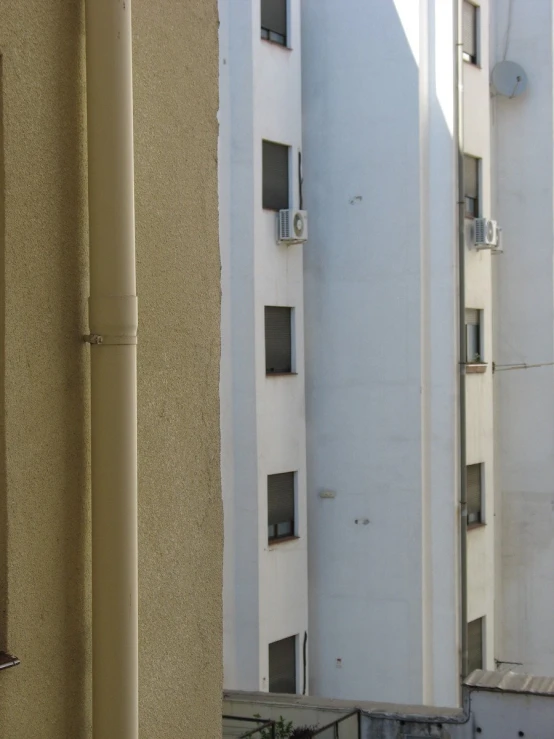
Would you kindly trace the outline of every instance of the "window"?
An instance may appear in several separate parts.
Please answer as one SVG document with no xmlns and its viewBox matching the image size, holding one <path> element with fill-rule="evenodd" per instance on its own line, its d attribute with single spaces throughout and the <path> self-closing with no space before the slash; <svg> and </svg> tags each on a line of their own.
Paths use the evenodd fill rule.
<svg viewBox="0 0 554 739">
<path fill-rule="evenodd" d="M 483 522 L 482 509 L 482 472 L 483 464 L 467 465 L 466 472 L 466 490 L 467 512 L 467 521 L 469 527 Z"/>
<path fill-rule="evenodd" d="M 482 334 L 481 325 L 481 319 L 482 311 L 477 309 L 466 309 L 465 317 L 466 331 L 466 363 L 483 363 L 483 358 Z"/>
<path fill-rule="evenodd" d="M 464 173 L 465 211 L 467 217 L 475 218 L 480 215 L 480 189 L 479 185 L 480 167 L 480 160 L 469 155 L 464 155 Z"/>
<path fill-rule="evenodd" d="M 292 373 L 292 309 L 287 307 L 265 306 L 265 337 L 266 359 L 266 374 L 272 374 Z"/>
<path fill-rule="evenodd" d="M 262 198 L 263 208 L 276 211 L 289 208 L 289 146 L 263 141 L 263 151 L 262 155 L 263 165 L 263 189 Z"/>
<path fill-rule="evenodd" d="M 463 56 L 464 60 L 477 65 L 478 59 L 478 9 L 473 3 L 468 0 L 464 0 L 463 5 Z"/>
<path fill-rule="evenodd" d="M 272 542 L 281 539 L 295 536 L 295 472 L 268 475 L 268 541 Z"/>
<path fill-rule="evenodd" d="M 296 635 L 288 638 L 269 644 L 269 692 L 274 693 L 281 693 L 296 694 Z"/>
<path fill-rule="evenodd" d="M 473 621 L 468 624 L 468 674 L 478 669 L 483 669 L 483 656 L 484 618 L 480 618 Z"/>
<path fill-rule="evenodd" d="M 287 0 L 261 0 L 261 38 L 286 46 L 287 44 Z"/>
</svg>

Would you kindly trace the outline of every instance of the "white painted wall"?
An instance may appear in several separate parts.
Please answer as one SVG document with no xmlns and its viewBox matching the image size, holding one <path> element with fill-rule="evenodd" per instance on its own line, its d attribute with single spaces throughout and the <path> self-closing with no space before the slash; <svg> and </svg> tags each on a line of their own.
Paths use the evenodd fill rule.
<svg viewBox="0 0 554 739">
<path fill-rule="evenodd" d="M 457 402 L 456 397 L 457 345 L 453 93 L 452 4 L 435 0 L 364 1 L 302 0 L 305 193 L 312 237 L 305 251 L 310 623 L 312 692 L 342 698 L 457 704 L 458 698 Z M 320 499 L 319 492 L 336 491 L 335 499 Z M 355 524 L 366 517 L 369 525 Z"/>
<path fill-rule="evenodd" d="M 307 540 L 302 246 L 278 247 L 275 240 L 275 213 L 262 210 L 262 139 L 290 145 L 294 204 L 298 206 L 298 152 L 301 146 L 300 0 L 289 0 L 289 49 L 260 39 L 260 0 L 220 0 L 221 75 L 220 202 L 223 302 L 222 309 L 222 461 L 225 516 L 225 684 L 229 687 L 260 690 L 268 689 L 268 644 L 296 634 L 299 642 L 298 685 L 302 690 L 301 644 L 307 628 Z M 296 376 L 265 377 L 264 309 L 267 304 L 294 307 Z M 267 538 L 267 475 L 287 471 L 297 471 L 297 540 L 268 547 Z"/>
<path fill-rule="evenodd" d="M 311 689 L 316 695 L 457 705 L 459 614 L 457 320 L 452 4 L 437 0 L 343 0 L 290 0 L 290 50 L 260 40 L 260 8 L 258 0 L 220 0 L 221 74 L 220 204 L 222 259 L 222 466 L 225 514 L 225 685 L 234 688 L 267 690 L 269 642 L 309 632 Z M 469 532 L 469 619 L 486 616 L 486 666 L 491 668 L 494 655 L 494 501 L 492 375 L 490 366 L 486 374 L 467 377 L 468 462 L 486 462 L 486 527 Z M 262 138 L 291 145 L 294 205 L 298 205 L 297 154 L 301 146 L 303 106 L 305 203 L 309 211 L 311 240 L 304 248 L 275 245 L 275 214 L 262 211 Z M 466 150 L 483 158 L 483 214 L 491 215 L 488 74 L 488 3 L 483 0 L 481 68 L 464 69 Z M 264 305 L 294 306 L 297 377 L 265 377 Z M 298 471 L 298 540 L 270 547 L 267 543 L 267 474 Z M 485 359 L 492 360 L 491 256 L 467 251 L 467 305 L 485 311 Z M 306 465 L 305 380 L 308 400 L 308 469 Z M 308 629 L 308 527 L 310 538 L 310 620 Z M 320 499 L 320 491 L 335 490 L 335 499 Z M 307 373 L 304 368 L 304 321 L 306 325 Z M 301 60 L 300 8 L 303 28 Z"/>
<path fill-rule="evenodd" d="M 504 739 L 511 736 L 524 736 L 528 739 L 541 739 L 551 734 L 554 717 L 554 700 L 552 696 L 500 693 L 483 690 L 475 690 L 471 692 L 472 720 L 465 728 L 465 732 L 461 730 L 452 736 L 469 739 L 475 735 L 471 732 L 473 728 L 481 728 L 481 735 L 495 739 Z"/>
<path fill-rule="evenodd" d="M 492 260 L 502 260 L 502 256 L 491 256 L 491 251 L 478 251 L 469 247 L 466 251 L 466 307 L 482 310 L 484 337 L 484 360 L 487 364 L 486 374 L 469 374 L 466 378 L 466 448 L 467 464 L 484 463 L 484 511 L 486 525 L 468 530 L 468 621 L 485 617 L 485 669 L 494 669 L 495 577 L 495 558 L 494 554 L 495 532 L 493 392 L 492 364 L 494 356 L 492 322 L 493 317 L 492 296 Z M 480 0 L 478 5 L 480 33 L 478 66 L 464 62 L 463 78 L 464 90 L 464 148 L 466 153 L 481 159 L 480 179 L 481 191 L 481 214 L 486 217 L 497 217 L 492 208 L 491 194 L 490 94 L 489 87 L 489 0 Z M 471 241 L 472 222 L 466 221 L 466 231 Z"/>
<path fill-rule="evenodd" d="M 493 99 L 495 152 L 495 194 L 497 214 L 502 224 L 505 253 L 495 264 L 496 282 L 495 360 L 497 364 L 554 362 L 553 192 L 554 178 L 553 153 L 553 95 L 552 0 L 513 0 L 508 37 L 508 0 L 494 0 L 496 37 L 495 60 L 506 58 L 522 64 L 529 78 L 528 92 L 512 100 L 498 96 Z M 534 369 L 495 373 L 498 478 L 501 488 L 501 534 L 502 600 L 499 616 L 500 635 L 498 658 L 523 663 L 522 671 L 554 675 L 554 631 L 552 627 L 554 595 L 554 367 Z"/>
</svg>

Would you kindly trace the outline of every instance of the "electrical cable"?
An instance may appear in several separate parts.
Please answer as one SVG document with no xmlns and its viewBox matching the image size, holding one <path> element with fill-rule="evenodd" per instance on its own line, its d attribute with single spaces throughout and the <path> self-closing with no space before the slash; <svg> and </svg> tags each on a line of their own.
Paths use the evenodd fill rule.
<svg viewBox="0 0 554 739">
<path fill-rule="evenodd" d="M 508 371 L 513 370 L 524 369 L 537 368 L 549 366 L 554 366 L 554 362 L 533 363 L 519 362 L 521 363 L 505 364 L 501 365 L 493 363 L 493 372 L 504 371 Z"/>
<path fill-rule="evenodd" d="M 512 20 L 513 0 L 509 0 L 507 21 L 505 41 L 503 57 L 503 61 L 505 61 L 507 57 L 507 52 L 508 52 Z"/>
</svg>

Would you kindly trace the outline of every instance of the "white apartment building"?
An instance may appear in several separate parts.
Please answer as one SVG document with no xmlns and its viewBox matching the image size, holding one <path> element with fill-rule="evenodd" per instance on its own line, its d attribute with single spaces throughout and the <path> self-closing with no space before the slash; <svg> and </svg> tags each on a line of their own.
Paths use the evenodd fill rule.
<svg viewBox="0 0 554 739">
<path fill-rule="evenodd" d="M 223 0 L 220 5 L 221 73 L 220 128 L 220 205 L 222 256 L 222 468 L 226 546 L 224 570 L 224 654 L 226 681 L 236 688 L 300 692 L 308 678 L 303 655 L 308 626 L 307 540 L 303 272 L 303 247 L 276 245 L 276 212 L 299 206 L 302 127 L 301 92 L 300 3 L 296 0 L 285 6 L 269 8 L 269 17 L 262 17 L 260 3 L 249 0 Z M 261 40 L 261 27 L 265 24 L 268 40 Z"/>
<path fill-rule="evenodd" d="M 220 207 L 222 267 L 222 465 L 225 519 L 224 607 L 226 688 L 305 693 L 346 699 L 458 705 L 461 675 L 477 667 L 493 670 L 497 661 L 519 662 L 537 674 L 554 674 L 554 639 L 548 629 L 554 571 L 554 537 L 547 526 L 554 515 L 552 480 L 554 429 L 552 366 L 526 372 L 504 372 L 503 364 L 554 360 L 552 81 L 552 0 L 226 0 L 220 0 Z M 523 64 L 530 81 L 524 94 L 503 95 L 489 84 L 497 63 L 513 59 Z M 305 244 L 278 241 L 278 212 L 307 210 L 310 236 Z M 498 220 L 503 228 L 500 248 L 476 243 L 482 218 Z M 520 245 L 530 232 L 541 243 L 530 262 Z M 541 313 L 540 331 L 529 330 L 535 310 Z M 519 177 L 527 156 L 538 166 Z M 534 196 L 545 205 L 538 223 Z"/>
</svg>

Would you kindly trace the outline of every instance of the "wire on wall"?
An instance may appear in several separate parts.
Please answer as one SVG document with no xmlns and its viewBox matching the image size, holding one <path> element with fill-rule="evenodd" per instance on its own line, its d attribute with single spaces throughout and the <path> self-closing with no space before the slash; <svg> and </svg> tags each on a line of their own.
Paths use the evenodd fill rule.
<svg viewBox="0 0 554 739">
<path fill-rule="evenodd" d="M 554 366 L 554 362 L 533 363 L 519 362 L 521 363 L 507 364 L 500 365 L 493 362 L 493 372 L 505 371 L 536 368 L 551 366 Z"/>
<path fill-rule="evenodd" d="M 509 47 L 510 36 L 512 23 L 513 0 L 509 0 L 508 9 L 506 31 L 504 48 L 503 57 L 503 61 L 506 60 Z"/>
</svg>

